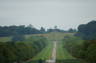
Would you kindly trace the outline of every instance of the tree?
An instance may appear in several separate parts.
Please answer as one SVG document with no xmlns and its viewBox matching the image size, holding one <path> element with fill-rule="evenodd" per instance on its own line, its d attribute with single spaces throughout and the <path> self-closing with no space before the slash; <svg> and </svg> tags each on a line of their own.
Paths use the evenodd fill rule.
<svg viewBox="0 0 96 63">
<path fill-rule="evenodd" d="M 91 40 L 96 39 L 95 37 L 96 35 L 96 20 L 95 22 L 94 20 L 86 24 L 79 25 L 78 30 L 78 31 L 77 35 L 81 36 L 83 39 L 87 40 Z"/>
<path fill-rule="evenodd" d="M 71 28 L 67 31 L 71 33 L 76 32 L 76 30 Z"/>
<path fill-rule="evenodd" d="M 25 36 L 23 35 L 17 35 L 19 34 L 15 35 L 12 37 L 12 41 L 14 42 L 19 41 L 24 41 L 25 40 Z"/>
<path fill-rule="evenodd" d="M 57 26 L 54 26 L 54 29 L 57 29 Z"/>
<path fill-rule="evenodd" d="M 26 27 L 33 28 L 34 28 L 33 25 L 30 24 Z"/>
<path fill-rule="evenodd" d="M 41 33 L 45 33 L 46 32 L 44 28 L 42 26 L 40 30 Z"/>
</svg>

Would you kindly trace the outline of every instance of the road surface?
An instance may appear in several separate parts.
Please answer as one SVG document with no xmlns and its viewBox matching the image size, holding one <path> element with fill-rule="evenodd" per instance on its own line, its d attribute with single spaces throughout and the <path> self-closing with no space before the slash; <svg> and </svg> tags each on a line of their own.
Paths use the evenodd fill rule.
<svg viewBox="0 0 96 63">
<path fill-rule="evenodd" d="M 56 41 L 53 41 L 53 48 L 51 58 L 48 60 L 46 60 L 46 63 L 56 63 L 56 45 L 57 45 Z"/>
</svg>

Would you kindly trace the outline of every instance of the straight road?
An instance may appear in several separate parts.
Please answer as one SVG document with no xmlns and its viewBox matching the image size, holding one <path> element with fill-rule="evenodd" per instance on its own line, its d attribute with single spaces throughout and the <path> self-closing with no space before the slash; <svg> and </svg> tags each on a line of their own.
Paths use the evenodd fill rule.
<svg viewBox="0 0 96 63">
<path fill-rule="evenodd" d="M 48 60 L 45 61 L 48 63 L 56 63 L 56 48 L 57 42 L 55 41 L 53 41 L 53 46 L 51 58 Z"/>
</svg>

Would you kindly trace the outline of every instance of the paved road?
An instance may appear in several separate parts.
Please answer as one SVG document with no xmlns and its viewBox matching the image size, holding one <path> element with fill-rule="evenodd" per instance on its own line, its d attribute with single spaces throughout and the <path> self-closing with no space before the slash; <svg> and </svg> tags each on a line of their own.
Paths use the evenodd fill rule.
<svg viewBox="0 0 96 63">
<path fill-rule="evenodd" d="M 57 44 L 55 40 L 53 43 L 53 48 L 51 58 L 48 60 L 45 61 L 48 63 L 56 63 L 56 46 Z"/>
</svg>

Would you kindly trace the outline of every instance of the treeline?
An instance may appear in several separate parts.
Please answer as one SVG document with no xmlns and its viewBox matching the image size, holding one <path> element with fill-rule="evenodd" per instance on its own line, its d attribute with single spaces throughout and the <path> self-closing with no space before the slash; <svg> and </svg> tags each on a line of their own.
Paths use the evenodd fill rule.
<svg viewBox="0 0 96 63">
<path fill-rule="evenodd" d="M 34 34 L 43 33 L 41 31 L 35 28 L 31 25 L 27 26 L 23 25 L 18 26 L 12 25 L 14 26 L 0 26 L 0 37 L 5 36 L 10 36 L 18 34 L 22 35 L 27 34 Z"/>
<path fill-rule="evenodd" d="M 22 63 L 27 61 L 31 59 L 32 61 L 32 57 L 33 57 L 43 49 L 47 44 L 47 39 L 45 37 L 39 36 L 33 36 L 29 38 L 28 38 L 24 41 L 10 42 L 0 42 L 0 63 Z"/>
<path fill-rule="evenodd" d="M 96 63 L 96 21 L 92 21 L 86 24 L 80 25 L 78 28 L 78 32 L 74 35 L 76 36 L 68 36 L 64 38 L 64 39 L 65 43 L 64 41 L 65 46 L 64 47 L 74 56 L 79 59 L 81 59 L 85 61 L 87 63 Z"/>
<path fill-rule="evenodd" d="M 65 38 L 64 36 L 63 43 L 64 46 L 63 47 L 67 49 L 67 50 L 71 55 L 79 60 L 83 63 L 86 63 L 84 59 L 79 57 L 83 54 L 81 52 L 82 48 L 81 50 L 84 40 L 81 39 L 81 38 L 73 36 L 66 36 Z"/>
<path fill-rule="evenodd" d="M 67 31 L 57 28 L 57 27 L 56 25 L 53 29 L 51 28 L 47 29 L 47 30 L 43 27 L 42 27 L 39 29 L 38 29 L 34 27 L 30 24 L 30 25 L 27 26 L 23 25 L 18 26 L 14 25 L 10 26 L 0 26 L 0 37 L 9 36 L 19 35 L 32 34 L 39 34 L 53 32 L 76 32 L 76 30 L 71 28 L 68 30 Z"/>
<path fill-rule="evenodd" d="M 94 20 L 86 24 L 83 24 L 79 25 L 77 34 L 76 35 L 81 37 L 85 40 L 96 40 L 96 21 Z"/>
<path fill-rule="evenodd" d="M 66 32 L 71 33 L 78 31 L 76 29 L 70 28 L 67 30 L 60 29 L 56 26 L 55 25 L 53 29 L 51 28 L 46 30 L 48 31 L 45 32 L 49 33 L 47 32 L 61 32 L 68 33 Z"/>
</svg>

